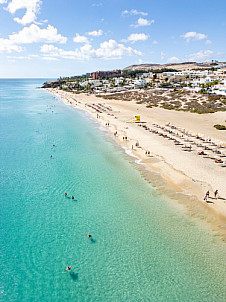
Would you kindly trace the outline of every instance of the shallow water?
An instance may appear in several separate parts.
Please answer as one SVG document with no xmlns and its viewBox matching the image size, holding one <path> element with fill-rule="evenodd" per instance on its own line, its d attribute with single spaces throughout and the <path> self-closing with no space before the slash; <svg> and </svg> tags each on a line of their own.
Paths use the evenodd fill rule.
<svg viewBox="0 0 226 302">
<path fill-rule="evenodd" d="M 205 225 L 186 215 L 181 206 L 172 206 L 172 201 L 157 193 L 156 189 L 146 182 L 139 172 L 133 167 L 122 149 L 115 145 L 98 124 L 83 112 L 72 108 L 46 92 L 35 88 L 42 84 L 45 80 L 0 80 L 0 139 L 1 225 L 2 235 L 0 240 L 1 260 L 1 301 L 225 301 L 225 244 L 208 230 Z M 66 265 L 73 265 L 72 271 L 64 272 Z M 75 196 L 74 200 L 64 196 L 64 192 Z M 92 234 L 91 240 L 87 238 L 87 233 Z"/>
</svg>

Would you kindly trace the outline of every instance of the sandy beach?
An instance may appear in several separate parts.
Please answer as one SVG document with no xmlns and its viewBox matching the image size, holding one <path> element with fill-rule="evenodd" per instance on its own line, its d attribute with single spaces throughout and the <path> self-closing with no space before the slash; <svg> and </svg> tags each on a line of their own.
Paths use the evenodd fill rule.
<svg viewBox="0 0 226 302">
<path fill-rule="evenodd" d="M 133 101 L 108 100 L 94 95 L 80 94 L 74 94 L 70 92 L 49 88 L 47 91 L 60 97 L 71 105 L 87 111 L 104 126 L 108 129 L 111 134 L 118 143 L 129 150 L 143 162 L 148 170 L 158 172 L 161 176 L 174 191 L 189 195 L 194 197 L 198 206 L 202 206 L 212 211 L 219 216 L 226 222 L 226 188 L 225 184 L 226 176 L 226 168 L 223 163 L 226 161 L 226 138 L 225 131 L 216 130 L 213 126 L 215 124 L 224 124 L 226 117 L 225 112 L 218 112 L 211 114 L 204 114 L 200 115 L 187 112 L 181 112 L 159 108 L 148 108 L 143 104 L 138 104 Z M 203 201 L 205 194 L 209 189 L 210 195 L 207 202 Z M 140 122 L 134 122 L 135 115 L 140 115 Z M 218 198 L 213 197 L 215 190 L 219 190 Z"/>
</svg>

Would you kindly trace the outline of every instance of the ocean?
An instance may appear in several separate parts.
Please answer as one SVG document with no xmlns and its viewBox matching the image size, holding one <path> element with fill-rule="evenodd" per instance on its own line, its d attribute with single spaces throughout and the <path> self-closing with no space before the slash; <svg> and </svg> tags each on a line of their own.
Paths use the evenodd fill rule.
<svg viewBox="0 0 226 302">
<path fill-rule="evenodd" d="M 177 205 L 177 201 L 158 192 L 155 187 L 146 181 L 129 156 L 113 140 L 106 130 L 85 112 L 71 107 L 58 98 L 37 87 L 41 86 L 45 79 L 11 79 L 0 81 L 0 192 L 1 200 L 0 223 L 1 228 L 0 247 L 1 264 L 0 301 L 158 301 L 226 301 L 225 264 L 225 243 L 203 222 L 188 215 L 181 205 Z M 70 271 L 65 271 L 66 266 L 73 266 Z M 92 234 L 91 238 L 87 238 L 87 234 Z"/>
</svg>

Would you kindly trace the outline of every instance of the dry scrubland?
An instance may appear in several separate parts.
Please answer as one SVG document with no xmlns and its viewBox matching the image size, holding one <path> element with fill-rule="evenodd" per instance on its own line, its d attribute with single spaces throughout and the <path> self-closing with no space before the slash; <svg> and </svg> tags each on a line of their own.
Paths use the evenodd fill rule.
<svg viewBox="0 0 226 302">
<path fill-rule="evenodd" d="M 184 111 L 188 111 L 198 113 L 213 113 L 219 111 L 226 111 L 226 97 L 224 96 L 203 94 L 187 91 L 180 90 L 176 91 L 167 89 L 151 89 L 149 90 L 139 90 L 109 94 L 101 95 L 101 98 L 111 100 L 134 101 L 138 104 L 145 104 L 147 108 L 158 107 L 170 110 Z"/>
</svg>

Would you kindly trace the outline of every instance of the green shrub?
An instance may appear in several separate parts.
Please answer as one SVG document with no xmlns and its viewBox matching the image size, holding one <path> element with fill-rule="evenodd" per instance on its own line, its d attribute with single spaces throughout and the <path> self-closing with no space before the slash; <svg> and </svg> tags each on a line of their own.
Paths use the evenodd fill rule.
<svg viewBox="0 0 226 302">
<path fill-rule="evenodd" d="M 226 126 L 218 124 L 217 124 L 213 126 L 215 127 L 215 128 L 219 130 L 226 130 Z"/>
</svg>

